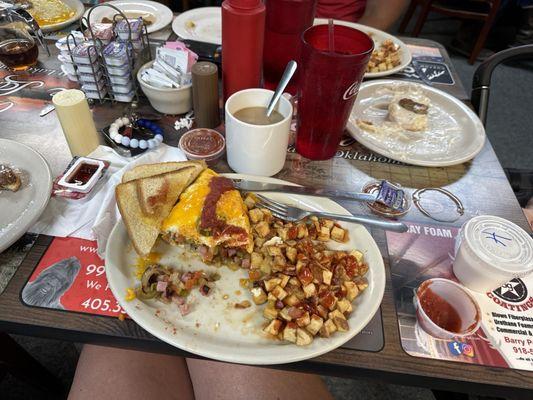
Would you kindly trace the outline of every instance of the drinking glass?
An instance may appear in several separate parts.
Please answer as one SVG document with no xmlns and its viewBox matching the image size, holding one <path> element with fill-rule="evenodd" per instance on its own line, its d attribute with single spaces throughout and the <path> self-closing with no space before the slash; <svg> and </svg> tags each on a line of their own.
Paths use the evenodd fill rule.
<svg viewBox="0 0 533 400">
<path fill-rule="evenodd" d="M 317 0 L 265 0 L 266 10 L 265 39 L 263 61 L 264 83 L 265 88 L 270 89 L 275 89 L 282 75 L 287 64 L 290 60 L 294 60 L 298 62 L 298 57 L 300 52 L 301 38 L 301 34 L 309 27 L 313 24 L 314 17 Z M 292 94 L 296 93 L 298 74 L 298 69 L 286 90 Z"/>
<path fill-rule="evenodd" d="M 13 71 L 22 71 L 27 69 L 36 64 L 38 56 L 38 48 L 36 43 L 23 22 L 16 21 L 4 25 L 0 25 L 0 62 Z"/>
<path fill-rule="evenodd" d="M 310 159 L 317 160 L 329 159 L 335 154 L 357 94 L 371 54 L 374 47 L 372 39 L 366 34 L 358 30 L 344 26 L 334 25 L 330 31 L 329 25 L 318 25 L 309 28 L 303 33 L 301 39 L 300 76 L 298 92 L 298 117 L 296 143 L 296 149 L 299 154 Z M 330 44 L 330 35 L 332 31 L 332 39 Z"/>
</svg>

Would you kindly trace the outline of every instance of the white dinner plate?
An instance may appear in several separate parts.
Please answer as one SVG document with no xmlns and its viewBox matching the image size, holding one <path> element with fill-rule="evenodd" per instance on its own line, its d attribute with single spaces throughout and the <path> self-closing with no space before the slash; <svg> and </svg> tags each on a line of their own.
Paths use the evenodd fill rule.
<svg viewBox="0 0 533 400">
<path fill-rule="evenodd" d="M 136 257 L 123 222 L 119 220 L 109 238 L 105 257 L 107 278 L 112 292 L 129 316 L 144 329 L 165 342 L 189 352 L 221 361 L 250 364 L 281 364 L 313 358 L 337 348 L 358 334 L 368 323 L 377 311 L 383 298 L 385 283 L 385 270 L 381 254 L 373 238 L 362 225 L 340 223 L 349 230 L 350 240 L 347 244 L 327 245 L 336 249 L 358 249 L 362 251 L 369 266 L 367 277 L 370 286 L 354 301 L 354 310 L 348 319 L 350 330 L 345 333 L 336 333 L 327 339 L 318 337 L 308 346 L 302 347 L 263 338 L 259 333 L 266 320 L 262 316 L 263 306 L 254 305 L 248 290 L 239 286 L 239 279 L 248 277 L 245 270 L 233 271 L 224 267 L 218 268 L 206 265 L 191 257 L 183 258 L 180 248 L 160 242 L 154 251 L 164 255 L 160 263 L 193 270 L 217 271 L 222 277 L 215 283 L 215 290 L 207 297 L 201 296 L 196 289 L 191 293 L 193 306 L 192 312 L 184 317 L 180 316 L 177 307 L 152 300 L 144 301 L 137 299 L 125 301 L 126 290 L 139 284 L 135 277 L 135 263 Z M 344 214 L 350 214 L 343 207 L 328 199 L 276 193 L 267 195 L 273 199 L 295 204 L 305 208 Z M 268 182 L 290 184 L 281 180 L 235 174 L 224 175 L 236 179 L 250 179 Z M 233 304 L 248 299 L 253 305 L 247 309 L 234 309 Z M 230 298 L 224 299 L 225 294 Z"/>
<path fill-rule="evenodd" d="M 0 252 L 6 249 L 25 233 L 35 223 L 46 207 L 50 198 L 52 185 L 52 177 L 50 169 L 46 161 L 38 152 L 23 144 L 8 139 L 0 139 L 0 163 L 20 171 L 22 185 L 16 193 L 6 190 L 0 190 Z"/>
<path fill-rule="evenodd" d="M 144 0 L 115 0 L 104 3 L 113 6 L 125 13 L 127 18 L 137 18 L 141 16 L 147 16 L 154 21 L 153 23 L 147 27 L 147 32 L 152 33 L 161 30 L 171 23 L 173 18 L 173 13 L 168 7 L 163 4 L 154 1 Z M 112 7 L 101 6 L 93 9 L 91 13 L 91 23 L 95 22 L 99 22 L 105 17 L 112 19 L 116 12 Z M 84 14 L 84 18 L 88 18 L 89 9 Z"/>
<path fill-rule="evenodd" d="M 376 80 L 365 82 L 361 85 L 353 108 L 350 115 L 346 128 L 355 139 L 369 149 L 392 159 L 410 164 L 431 167 L 444 167 L 463 163 L 475 157 L 482 150 L 486 137 L 484 127 L 477 115 L 461 101 L 449 94 L 433 87 L 417 83 L 395 80 Z M 387 94 L 387 89 L 396 85 L 407 86 L 421 89 L 423 94 L 429 98 L 430 104 L 428 119 L 428 130 L 418 133 L 408 133 L 410 138 L 418 138 L 416 143 L 401 137 L 394 137 L 390 135 L 371 133 L 359 128 L 356 119 L 368 120 L 379 123 L 388 120 L 387 102 L 392 96 Z"/>
<path fill-rule="evenodd" d="M 66 5 L 75 11 L 75 13 L 72 17 L 65 21 L 59 23 L 41 26 L 41 30 L 44 32 L 51 32 L 60 30 L 66 27 L 80 19 L 83 14 L 85 10 L 83 3 L 79 0 L 62 0 Z"/>
<path fill-rule="evenodd" d="M 184 12 L 176 17 L 172 25 L 173 30 L 180 38 L 221 45 L 222 41 L 221 14 L 221 7 L 201 7 Z"/>
<path fill-rule="evenodd" d="M 339 20 L 334 20 L 335 25 L 341 25 L 357 29 L 366 33 L 374 40 L 375 48 L 377 48 L 384 41 L 388 39 L 394 42 L 399 47 L 401 64 L 389 70 L 380 72 L 369 72 L 364 75 L 365 78 L 377 78 L 391 75 L 405 68 L 411 62 L 412 56 L 409 49 L 406 44 L 394 36 L 380 30 L 361 24 Z M 328 24 L 328 19 L 322 18 L 315 18 L 314 25 L 321 25 Z"/>
</svg>

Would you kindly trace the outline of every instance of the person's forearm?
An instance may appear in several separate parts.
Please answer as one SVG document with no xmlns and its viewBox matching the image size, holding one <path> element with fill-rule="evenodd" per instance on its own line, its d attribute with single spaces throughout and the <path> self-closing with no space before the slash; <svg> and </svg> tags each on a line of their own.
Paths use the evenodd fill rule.
<svg viewBox="0 0 533 400">
<path fill-rule="evenodd" d="M 383 30 L 388 30 L 397 21 L 404 11 L 409 1 L 410 0 L 368 0 L 364 14 L 358 22 L 359 23 Z"/>
</svg>

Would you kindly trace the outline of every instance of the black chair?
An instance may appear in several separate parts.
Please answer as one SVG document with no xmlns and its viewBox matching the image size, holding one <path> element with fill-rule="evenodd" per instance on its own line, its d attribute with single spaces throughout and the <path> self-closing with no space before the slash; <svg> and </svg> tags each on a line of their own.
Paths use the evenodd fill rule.
<svg viewBox="0 0 533 400">
<path fill-rule="evenodd" d="M 476 40 L 468 61 L 471 65 L 475 62 L 484 45 L 498 13 L 500 8 L 501 0 L 477 0 L 473 1 L 457 0 L 412 0 L 401 23 L 399 29 L 399 33 L 404 33 L 418 6 L 422 7 L 421 8 L 413 33 L 415 37 L 419 36 L 430 12 L 441 14 L 464 20 L 482 21 L 482 27 Z"/>
<path fill-rule="evenodd" d="M 476 70 L 473 77 L 471 97 L 472 104 L 483 124 L 486 125 L 487 115 L 492 74 L 496 67 L 504 62 L 527 60 L 533 60 L 533 45 L 525 45 L 504 50 L 495 54 L 483 62 Z M 533 196 L 533 171 L 504 168 L 510 183 L 520 204 L 524 207 Z M 524 106 L 529 108 L 529 105 Z"/>
</svg>

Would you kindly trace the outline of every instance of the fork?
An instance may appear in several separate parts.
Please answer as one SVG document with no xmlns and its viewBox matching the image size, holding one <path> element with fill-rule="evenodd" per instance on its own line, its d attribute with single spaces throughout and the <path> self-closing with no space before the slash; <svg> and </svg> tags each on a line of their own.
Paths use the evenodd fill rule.
<svg viewBox="0 0 533 400">
<path fill-rule="evenodd" d="M 296 207 L 277 202 L 259 194 L 255 194 L 259 200 L 258 205 L 271 211 L 273 216 L 289 222 L 297 222 L 309 216 L 314 216 L 355 223 L 359 223 L 385 230 L 393 231 L 402 233 L 407 231 L 408 227 L 403 223 L 399 222 L 385 221 L 374 218 L 362 216 L 344 215 L 324 212 L 304 210 Z"/>
</svg>

